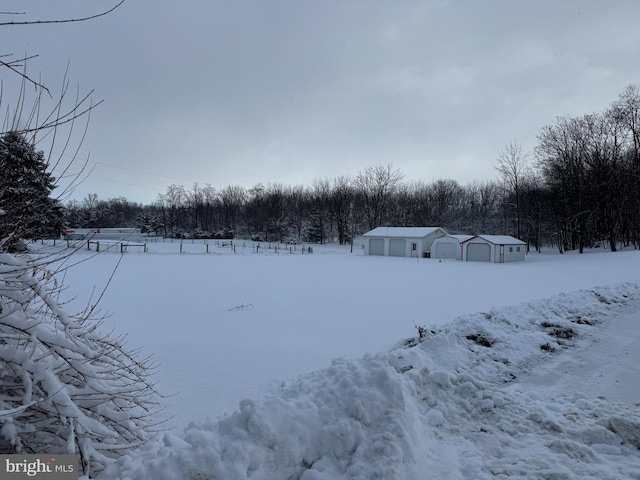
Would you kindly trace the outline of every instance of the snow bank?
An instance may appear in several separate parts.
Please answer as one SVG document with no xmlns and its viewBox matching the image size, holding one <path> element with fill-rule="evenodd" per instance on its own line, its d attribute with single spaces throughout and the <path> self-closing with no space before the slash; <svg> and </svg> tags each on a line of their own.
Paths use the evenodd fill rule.
<svg viewBox="0 0 640 480">
<path fill-rule="evenodd" d="M 243 400 L 238 411 L 216 421 L 190 424 L 182 434 L 168 434 L 141 452 L 130 453 L 105 471 L 100 480 L 261 479 L 335 480 L 340 479 L 508 479 L 640 478 L 640 404 L 613 404 L 604 399 L 566 390 L 560 377 L 552 389 L 531 389 L 529 379 L 537 370 L 596 344 L 607 331 L 615 328 L 616 315 L 635 314 L 640 308 L 640 284 L 625 284 L 574 293 L 511 307 L 503 307 L 458 318 L 446 327 L 429 330 L 425 338 L 405 339 L 387 353 L 366 356 L 359 360 L 336 359 L 330 367 L 281 386 L 278 391 L 260 400 Z"/>
</svg>

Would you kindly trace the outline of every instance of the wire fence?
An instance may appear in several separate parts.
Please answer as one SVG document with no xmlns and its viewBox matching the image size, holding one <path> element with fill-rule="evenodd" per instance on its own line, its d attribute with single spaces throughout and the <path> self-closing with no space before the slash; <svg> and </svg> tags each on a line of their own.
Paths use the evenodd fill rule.
<svg viewBox="0 0 640 480">
<path fill-rule="evenodd" d="M 272 242 L 258 242 L 243 240 L 180 239 L 173 239 L 158 237 L 148 237 L 145 242 L 131 242 L 124 240 L 85 240 L 87 250 L 98 252 L 131 253 L 194 254 L 250 254 L 273 255 L 308 255 L 313 253 L 313 246 L 301 244 L 288 244 Z M 68 241 L 68 248 L 77 245 L 77 241 Z"/>
</svg>

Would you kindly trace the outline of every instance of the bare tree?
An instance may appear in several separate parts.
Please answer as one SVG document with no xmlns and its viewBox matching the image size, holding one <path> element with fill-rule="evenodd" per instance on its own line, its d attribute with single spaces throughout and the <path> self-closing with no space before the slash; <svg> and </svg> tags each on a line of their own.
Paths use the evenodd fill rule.
<svg viewBox="0 0 640 480">
<path fill-rule="evenodd" d="M 634 85 L 629 85 L 620 95 L 617 101 L 613 102 L 611 113 L 615 120 L 619 122 L 628 132 L 630 139 L 631 149 L 636 169 L 640 172 L 640 90 L 638 86 Z"/>
<path fill-rule="evenodd" d="M 587 183 L 589 190 L 589 207 L 591 211 L 591 221 L 590 230 L 598 239 L 607 240 L 612 251 L 616 251 L 621 229 L 621 218 L 620 213 L 623 209 L 625 198 L 622 179 L 623 137 L 622 127 L 609 112 L 600 114 L 586 115 L 583 119 L 585 134 L 588 140 L 585 158 L 585 163 L 588 172 Z"/>
<path fill-rule="evenodd" d="M 398 169 L 394 169 L 390 163 L 385 166 L 379 165 L 367 167 L 364 171 L 359 172 L 354 179 L 353 183 L 360 198 L 369 229 L 373 229 L 383 224 L 385 209 L 391 196 L 399 185 L 404 176 Z"/>
<path fill-rule="evenodd" d="M 495 182 L 478 182 L 476 181 L 465 187 L 465 205 L 464 210 L 467 214 L 463 231 L 469 234 L 488 234 L 497 231 L 496 220 L 500 196 L 498 192 L 498 188 Z"/>
<path fill-rule="evenodd" d="M 229 228 L 234 231 L 236 230 L 239 216 L 242 208 L 244 205 L 247 197 L 247 193 L 243 187 L 239 186 L 228 185 L 228 186 L 222 189 L 220 193 L 222 204 L 223 212 L 224 226 Z"/>
<path fill-rule="evenodd" d="M 560 252 L 570 249 L 574 251 L 577 247 L 582 252 L 586 243 L 586 215 L 584 181 L 586 174 L 583 158 L 584 153 L 584 141 L 579 119 L 562 117 L 557 119 L 556 124 L 545 126 L 538 136 L 538 144 L 535 150 L 538 168 L 549 191 L 550 211 L 556 230 L 554 234 Z"/>
<path fill-rule="evenodd" d="M 458 232 L 461 230 L 462 213 L 463 189 L 457 181 L 449 179 L 438 179 L 429 186 L 427 197 L 431 207 L 432 216 L 430 221 L 436 225 L 446 227 L 451 231 Z"/>
<path fill-rule="evenodd" d="M 352 218 L 353 194 L 353 188 L 350 177 L 345 176 L 338 176 L 331 181 L 331 190 L 329 194 L 329 210 L 337 229 L 338 241 L 340 245 L 350 243 L 353 237 L 353 232 L 350 232 L 350 226 Z"/>
<path fill-rule="evenodd" d="M 204 232 L 212 232 L 216 229 L 225 225 L 221 225 L 221 200 L 215 188 L 211 184 L 206 184 L 201 190 L 203 205 L 203 213 L 201 221 L 201 227 Z"/>
<path fill-rule="evenodd" d="M 627 159 L 622 167 L 622 174 L 621 185 L 625 193 L 626 200 L 623 208 L 624 212 L 624 217 L 622 221 L 622 233 L 623 241 L 627 244 L 633 242 L 637 246 L 640 242 L 640 222 L 636 213 L 640 210 L 640 89 L 635 85 L 630 85 L 624 89 L 617 100 L 613 103 L 609 113 L 616 123 L 622 127 L 624 133 L 623 138 Z"/>
<path fill-rule="evenodd" d="M 500 173 L 504 185 L 505 195 L 505 206 L 513 206 L 515 210 L 515 233 L 517 238 L 521 238 L 521 188 L 523 183 L 524 177 L 528 172 L 529 168 L 529 156 L 523 152 L 520 142 L 513 140 L 500 152 L 497 162 L 496 170 Z"/>
<path fill-rule="evenodd" d="M 182 211 L 185 207 L 188 196 L 184 186 L 173 184 L 167 188 L 166 194 L 158 194 L 157 204 L 161 209 L 163 217 L 163 222 L 165 229 L 165 236 L 174 237 L 179 234 L 180 229 L 185 226 Z"/>
<path fill-rule="evenodd" d="M 328 237 L 330 237 L 329 229 L 330 225 L 330 209 L 331 187 L 331 181 L 327 178 L 322 179 L 314 179 L 311 189 L 310 202 L 310 212 L 309 225 L 307 231 L 307 237 L 309 241 L 316 242 L 321 244 L 326 243 Z"/>
</svg>

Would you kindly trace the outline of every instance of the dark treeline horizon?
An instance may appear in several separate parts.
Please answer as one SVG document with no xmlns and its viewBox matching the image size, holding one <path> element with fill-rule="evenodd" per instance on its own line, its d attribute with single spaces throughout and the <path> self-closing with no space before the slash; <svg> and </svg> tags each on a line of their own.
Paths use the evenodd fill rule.
<svg viewBox="0 0 640 480">
<path fill-rule="evenodd" d="M 640 247 L 640 89 L 632 84 L 604 111 L 577 117 L 558 117 L 555 122 L 542 128 L 537 137 L 538 143 L 532 152 L 523 152 L 519 143 L 514 139 L 496 156 L 496 179 L 462 185 L 450 178 L 430 182 L 408 179 L 391 164 L 370 166 L 352 176 L 317 179 L 309 186 L 290 186 L 279 183 L 257 184 L 251 188 L 229 185 L 221 189 L 197 184 L 190 188 L 173 184 L 151 204 L 139 204 L 120 197 L 103 200 L 93 193 L 81 201 L 73 200 L 65 205 L 66 225 L 77 228 L 137 227 L 144 232 L 170 237 L 229 238 L 237 237 L 276 242 L 292 241 L 349 243 L 354 237 L 379 226 L 439 226 L 454 234 L 492 234 L 513 235 L 537 250 L 543 245 L 556 245 L 561 252 L 605 245 L 615 252 L 620 246 Z"/>
</svg>

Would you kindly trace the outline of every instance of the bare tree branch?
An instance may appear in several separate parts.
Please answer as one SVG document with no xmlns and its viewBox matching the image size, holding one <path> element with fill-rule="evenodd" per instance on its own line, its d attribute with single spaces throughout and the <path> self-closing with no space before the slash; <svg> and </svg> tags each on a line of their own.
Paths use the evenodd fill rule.
<svg viewBox="0 0 640 480">
<path fill-rule="evenodd" d="M 3 66 L 9 69 L 24 79 L 33 84 L 36 88 L 40 88 L 47 92 L 51 96 L 49 89 L 41 83 L 34 80 L 30 77 L 16 68 L 17 67 L 24 67 L 27 60 L 32 59 L 37 57 L 37 55 L 33 55 L 19 60 L 14 60 L 10 62 L 7 62 L 0 60 L 0 66 Z M 4 56 L 9 56 L 7 55 L 1 55 Z"/>
<path fill-rule="evenodd" d="M 125 0 L 119 0 L 121 1 L 110 9 L 97 14 L 85 17 L 68 19 L 54 20 L 37 20 L 29 21 L 13 22 L 15 21 L 7 22 L 0 22 L 0 26 L 34 25 L 51 24 L 72 23 L 77 22 L 81 22 L 90 20 L 98 18 L 106 15 L 112 12 L 122 5 Z M 11 14 L 9 13 L 3 13 L 6 14 Z"/>
</svg>

